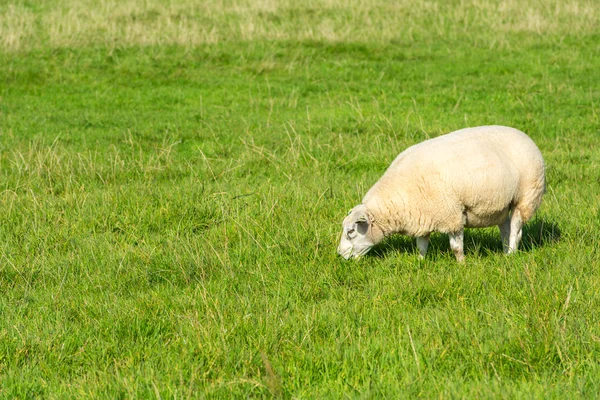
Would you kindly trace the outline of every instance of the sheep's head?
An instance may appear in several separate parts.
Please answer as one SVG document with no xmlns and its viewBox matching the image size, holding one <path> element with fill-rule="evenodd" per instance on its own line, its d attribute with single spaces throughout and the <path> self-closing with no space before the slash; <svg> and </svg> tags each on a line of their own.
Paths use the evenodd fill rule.
<svg viewBox="0 0 600 400">
<path fill-rule="evenodd" d="M 365 206 L 361 204 L 352 209 L 344 219 L 342 225 L 343 229 L 340 242 L 337 251 L 340 255 L 346 259 L 353 258 L 357 258 L 367 253 L 378 241 L 373 237 L 372 220 Z"/>
</svg>

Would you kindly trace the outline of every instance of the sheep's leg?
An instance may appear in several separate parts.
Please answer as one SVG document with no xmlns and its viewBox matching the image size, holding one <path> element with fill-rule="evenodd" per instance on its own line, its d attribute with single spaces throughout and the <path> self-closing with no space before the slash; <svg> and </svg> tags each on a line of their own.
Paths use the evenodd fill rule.
<svg viewBox="0 0 600 400">
<path fill-rule="evenodd" d="M 510 231 L 511 221 L 510 216 L 506 218 L 506 219 L 502 224 L 498 225 L 500 232 L 503 248 L 504 253 L 508 253 L 509 249 L 509 243 Z"/>
<path fill-rule="evenodd" d="M 429 244 L 429 235 L 425 235 L 427 236 L 417 237 L 417 245 L 419 252 L 419 258 L 422 259 L 424 258 L 427 252 Z"/>
<path fill-rule="evenodd" d="M 520 241 L 522 236 L 522 230 L 523 222 L 520 211 L 518 209 L 514 209 L 510 218 L 510 230 L 509 245 L 508 254 L 516 252 Z"/>
<path fill-rule="evenodd" d="M 464 235 L 464 230 L 460 230 L 459 232 L 449 234 L 450 246 L 458 262 L 464 262 L 464 253 L 463 249 Z"/>
</svg>

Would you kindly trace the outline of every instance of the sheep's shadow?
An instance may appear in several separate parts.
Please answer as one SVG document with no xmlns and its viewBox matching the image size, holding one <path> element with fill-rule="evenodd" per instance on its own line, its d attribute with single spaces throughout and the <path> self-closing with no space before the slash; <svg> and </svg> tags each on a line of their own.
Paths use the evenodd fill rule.
<svg viewBox="0 0 600 400">
<path fill-rule="evenodd" d="M 527 251 L 539 247 L 543 247 L 552 243 L 559 241 L 561 236 L 561 231 L 557 224 L 544 218 L 536 218 L 523 226 L 523 235 L 519 247 L 520 250 Z M 470 254 L 477 253 L 482 256 L 486 257 L 495 253 L 503 253 L 503 248 L 499 231 L 496 227 L 481 229 L 466 229 L 464 238 L 465 254 Z M 416 242 L 414 238 L 402 235 L 395 235 L 388 238 L 378 245 L 374 247 L 370 254 L 375 257 L 385 257 L 387 253 L 393 252 L 410 253 L 417 253 Z M 444 234 L 435 233 L 431 235 L 428 254 L 450 252 L 448 235 Z"/>
</svg>

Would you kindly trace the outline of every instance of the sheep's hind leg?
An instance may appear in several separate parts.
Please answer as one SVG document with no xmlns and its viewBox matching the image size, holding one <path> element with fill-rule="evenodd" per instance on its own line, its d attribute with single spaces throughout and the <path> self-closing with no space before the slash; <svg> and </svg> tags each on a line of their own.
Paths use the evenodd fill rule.
<svg viewBox="0 0 600 400">
<path fill-rule="evenodd" d="M 498 225 L 500 232 L 502 242 L 503 246 L 503 252 L 508 254 L 509 250 L 509 245 L 510 231 L 511 221 L 510 216 L 506 218 L 506 219 L 502 224 Z"/>
<path fill-rule="evenodd" d="M 457 261 L 461 263 L 464 262 L 464 250 L 463 252 L 464 244 L 463 246 L 464 240 L 464 230 L 460 230 L 459 232 L 449 234 L 450 246 L 455 256 Z"/>
<path fill-rule="evenodd" d="M 417 237 L 417 245 L 419 252 L 419 258 L 422 259 L 424 258 L 427 252 L 429 244 L 429 235 L 425 235 L 427 236 Z"/>
<path fill-rule="evenodd" d="M 523 222 L 521 214 L 519 210 L 515 208 L 511 215 L 510 220 L 510 230 L 509 245 L 508 254 L 516 252 L 520 241 L 522 236 L 522 230 Z"/>
</svg>

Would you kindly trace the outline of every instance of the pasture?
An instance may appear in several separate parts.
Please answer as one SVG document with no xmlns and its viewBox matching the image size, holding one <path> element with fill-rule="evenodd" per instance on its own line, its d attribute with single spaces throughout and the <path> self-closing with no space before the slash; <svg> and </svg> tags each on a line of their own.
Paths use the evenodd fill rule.
<svg viewBox="0 0 600 400">
<path fill-rule="evenodd" d="M 541 1 L 291 0 L 123 1 L 0 1 L 0 392 L 3 398 L 509 398 L 591 398 L 600 394 L 600 150 L 600 11 L 595 0 Z M 541 149 L 547 163 L 547 193 L 534 219 L 525 226 L 520 252 L 506 258 L 497 229 L 467 230 L 465 237 L 466 264 L 456 264 L 445 235 L 433 235 L 427 258 L 419 261 L 414 239 L 394 235 L 358 262 L 346 262 L 336 254 L 342 220 L 400 151 L 425 139 L 468 126 L 505 124 L 526 131 Z"/>
</svg>

